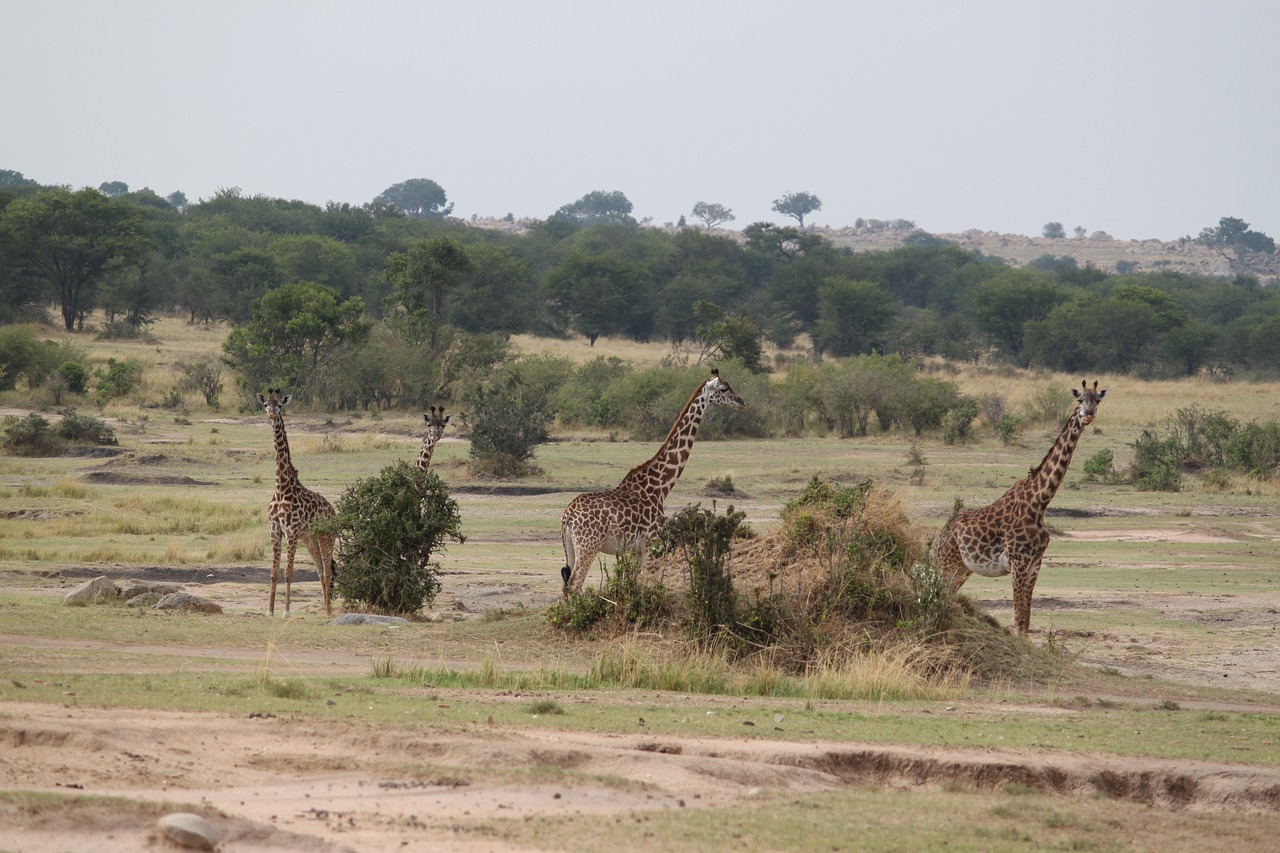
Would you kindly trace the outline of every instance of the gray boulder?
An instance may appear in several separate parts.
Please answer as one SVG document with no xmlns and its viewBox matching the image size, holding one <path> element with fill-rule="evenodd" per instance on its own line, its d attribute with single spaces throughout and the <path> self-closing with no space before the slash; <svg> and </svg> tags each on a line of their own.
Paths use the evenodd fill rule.
<svg viewBox="0 0 1280 853">
<path fill-rule="evenodd" d="M 181 846 L 199 850 L 213 850 L 220 840 L 220 832 L 203 817 L 189 812 L 168 813 L 159 819 L 158 826 L 164 835 Z"/>
<path fill-rule="evenodd" d="M 219 613 L 223 612 L 221 607 L 217 604 L 201 597 L 182 592 L 176 592 L 165 595 L 154 605 L 154 609 L 169 610 L 191 610 L 208 613 Z"/>
<path fill-rule="evenodd" d="M 83 605 L 116 600 L 119 596 L 119 591 L 114 581 L 104 575 L 83 583 L 65 595 L 63 601 L 64 605 Z"/>
</svg>

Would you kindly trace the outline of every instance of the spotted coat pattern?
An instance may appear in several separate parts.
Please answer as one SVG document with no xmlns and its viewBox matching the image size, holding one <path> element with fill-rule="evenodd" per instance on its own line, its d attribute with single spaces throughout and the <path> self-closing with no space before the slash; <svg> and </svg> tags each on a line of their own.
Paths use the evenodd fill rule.
<svg viewBox="0 0 1280 853">
<path fill-rule="evenodd" d="M 648 460 L 632 469 L 617 487 L 603 492 L 584 493 L 571 500 L 562 517 L 562 537 L 566 562 L 561 571 L 565 597 L 581 592 L 587 575 L 598 554 L 630 554 L 643 566 L 648 544 L 665 521 L 663 506 L 666 498 L 680 476 L 687 462 L 701 422 L 709 405 L 719 405 L 742 411 L 747 405 L 714 370 L 712 376 L 697 388 L 686 403 L 657 452 Z"/>
<path fill-rule="evenodd" d="M 416 462 L 416 467 L 425 473 L 428 469 L 435 445 L 439 441 L 451 417 L 444 415 L 444 407 L 432 406 L 429 413 L 424 413 L 424 419 L 426 423 L 426 433 L 423 440 L 423 445 Z"/>
<path fill-rule="evenodd" d="M 291 399 L 289 395 L 281 396 L 280 389 L 271 389 L 266 396 L 257 394 L 258 402 L 265 410 L 272 427 L 276 460 L 276 484 L 268 509 L 272 549 L 272 566 L 269 614 L 273 615 L 279 577 L 282 543 L 288 548 L 284 574 L 286 586 L 284 612 L 289 615 L 295 557 L 299 541 L 307 548 L 320 576 L 322 597 L 327 613 L 331 612 L 330 595 L 333 573 L 333 553 L 335 538 L 332 534 L 315 534 L 310 530 L 312 521 L 319 516 L 331 517 L 335 515 L 334 507 L 325 497 L 303 486 L 292 463 L 283 417 L 283 409 Z"/>
<path fill-rule="evenodd" d="M 994 578 L 1012 574 L 1015 623 L 1019 636 L 1025 636 L 1029 630 L 1032 594 L 1050 536 L 1043 519 L 1046 508 L 1061 484 L 1083 429 L 1093 422 L 1100 401 L 1107 393 L 1106 389 L 1099 390 L 1096 380 L 1091 390 L 1084 381 L 1080 390 L 1072 389 L 1077 405 L 1042 462 L 1016 483 L 1001 497 L 988 506 L 957 512 L 940 531 L 936 550 L 938 569 L 953 591 L 959 589 L 973 572 Z"/>
</svg>

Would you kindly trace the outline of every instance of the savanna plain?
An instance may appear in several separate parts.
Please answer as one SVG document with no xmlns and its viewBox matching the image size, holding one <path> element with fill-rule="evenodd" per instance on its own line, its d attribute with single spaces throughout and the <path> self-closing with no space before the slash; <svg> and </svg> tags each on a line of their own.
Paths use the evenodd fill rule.
<svg viewBox="0 0 1280 853">
<path fill-rule="evenodd" d="M 275 475 L 270 426 L 262 414 L 190 399 L 187 413 L 110 404 L 96 412 L 116 429 L 121 452 L 110 457 L 0 458 L 0 851 L 165 850 L 155 820 L 170 811 L 196 811 L 221 831 L 220 851 L 565 850 L 900 850 L 1273 851 L 1280 827 L 1280 491 L 1267 479 L 1185 480 L 1179 492 L 1142 492 L 1123 482 L 1085 482 L 1081 461 L 1106 448 L 1123 470 L 1142 431 L 1164 429 L 1175 410 L 1194 405 L 1245 420 L 1280 418 L 1280 388 L 1273 384 L 1061 375 L 963 367 L 945 374 L 970 395 L 998 391 L 1016 406 L 1047 386 L 1070 388 L 1097 378 L 1109 391 L 1048 514 L 1052 537 L 1034 595 L 1029 642 L 1043 666 L 1004 677 L 913 681 L 912 669 L 890 656 L 833 664 L 840 674 L 789 675 L 690 652 L 686 638 L 655 631 L 586 638 L 550 628 L 545 612 L 560 596 L 560 513 L 577 492 L 611 487 L 657 444 L 573 431 L 538 448 L 539 474 L 509 482 L 471 476 L 464 430 L 449 428 L 431 463 L 459 503 L 466 540 L 436 555 L 442 588 L 428 612 L 405 625 L 330 625 L 310 559 L 300 553 L 291 617 L 266 615 L 271 561 L 265 510 Z M 904 434 L 699 442 L 666 508 L 712 503 L 707 481 L 733 479 L 732 503 L 761 534 L 777 526 L 780 511 L 816 474 L 835 484 L 871 479 L 898 499 L 922 538 L 932 537 L 960 497 L 971 507 L 993 500 L 1046 454 L 1058 425 L 1030 427 L 1008 446 L 991 434 L 957 446 Z M 418 453 L 419 412 L 297 413 L 285 417 L 301 482 L 334 500 L 356 480 Z M 113 356 L 143 360 L 150 387 L 171 388 L 175 360 L 217 354 L 225 331 L 162 318 L 153 330 L 160 343 L 82 342 L 99 363 Z M 63 596 L 87 578 L 171 583 L 220 605 L 221 613 L 166 612 L 120 605 L 64 606 Z M 518 339 L 521 351 L 658 361 L 665 347 Z M 960 593 L 1007 628 L 1013 617 L 1009 580 L 972 577 Z M 0 399 L 5 415 L 31 410 Z"/>
</svg>

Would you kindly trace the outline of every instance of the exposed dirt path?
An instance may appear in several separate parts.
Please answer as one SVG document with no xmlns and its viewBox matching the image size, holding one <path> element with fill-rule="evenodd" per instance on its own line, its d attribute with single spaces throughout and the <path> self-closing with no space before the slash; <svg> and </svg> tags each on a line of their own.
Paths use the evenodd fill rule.
<svg viewBox="0 0 1280 853">
<path fill-rule="evenodd" d="M 859 784 L 925 787 L 959 782 L 984 791 L 1015 783 L 1063 795 L 1098 794 L 1164 808 L 1280 812 L 1280 768 L 1073 754 L 791 742 L 766 739 L 737 740 L 588 734 L 505 728 L 473 734 L 385 728 L 357 722 L 232 717 L 219 714 L 132 712 L 11 702 L 0 717 L 0 775 L 11 789 L 117 795 L 137 800 L 183 804 L 203 813 L 224 833 L 221 852 L 345 850 L 377 852 L 409 849 L 516 850 L 493 835 L 468 832 L 467 825 L 497 817 L 532 819 L 588 814 L 605 815 L 732 804 L 758 797 L 828 790 Z M 13 809 L 0 808 L 0 833 L 24 853 L 81 849 L 90 837 L 97 853 L 143 850 L 154 833 L 154 816 L 117 809 L 85 809 L 59 813 L 56 819 L 19 819 Z M 540 766 L 571 771 L 558 777 L 523 772 Z M 447 769 L 460 767 L 477 770 L 463 780 Z"/>
</svg>

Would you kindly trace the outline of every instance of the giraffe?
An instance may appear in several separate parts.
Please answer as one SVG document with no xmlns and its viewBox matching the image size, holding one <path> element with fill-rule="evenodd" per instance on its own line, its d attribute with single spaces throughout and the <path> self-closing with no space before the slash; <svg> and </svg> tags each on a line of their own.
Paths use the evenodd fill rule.
<svg viewBox="0 0 1280 853">
<path fill-rule="evenodd" d="M 1042 462 L 988 506 L 956 512 L 943 527 L 938 537 L 937 562 L 939 570 L 953 592 L 958 591 L 972 573 L 994 578 L 1012 574 L 1015 621 L 1019 637 L 1029 633 L 1031 601 L 1042 558 L 1050 538 L 1043 519 L 1046 508 L 1062 482 L 1076 446 L 1085 427 L 1092 423 L 1100 401 L 1107 393 L 1106 389 L 1099 390 L 1096 380 L 1091 390 L 1083 380 L 1081 390 L 1071 389 L 1078 403 Z"/>
<path fill-rule="evenodd" d="M 663 503 L 684 469 L 702 419 L 709 405 L 720 405 L 741 411 L 747 406 L 714 369 L 712 375 L 695 390 L 683 408 L 657 452 L 647 461 L 631 469 L 618 486 L 608 491 L 581 494 L 571 501 L 562 516 L 562 539 L 567 563 L 561 569 L 564 598 L 581 591 L 593 561 L 599 553 L 616 555 L 629 552 L 643 566 L 647 544 L 665 521 Z"/>
<path fill-rule="evenodd" d="M 439 441 L 450 418 L 444 414 L 444 407 L 431 406 L 430 413 L 423 413 L 427 426 L 422 448 L 416 462 L 416 467 L 425 473 L 428 469 L 435 445 Z"/>
<path fill-rule="evenodd" d="M 269 389 L 267 395 L 257 394 L 257 400 L 265 410 L 272 426 L 276 459 L 276 486 L 268 509 L 272 546 L 272 567 L 269 612 L 273 616 L 279 575 L 282 540 L 287 542 L 287 560 L 285 570 L 285 615 L 289 615 L 292 583 L 297 546 L 300 540 L 310 554 L 320 577 L 322 597 L 327 614 L 331 612 L 330 594 L 333 572 L 333 552 L 335 537 L 331 534 L 315 534 L 310 531 L 310 524 L 318 516 L 333 517 L 335 509 L 326 498 L 302 485 L 292 464 L 283 418 L 283 407 L 291 401 L 291 395 L 281 396 L 281 389 Z"/>
</svg>

